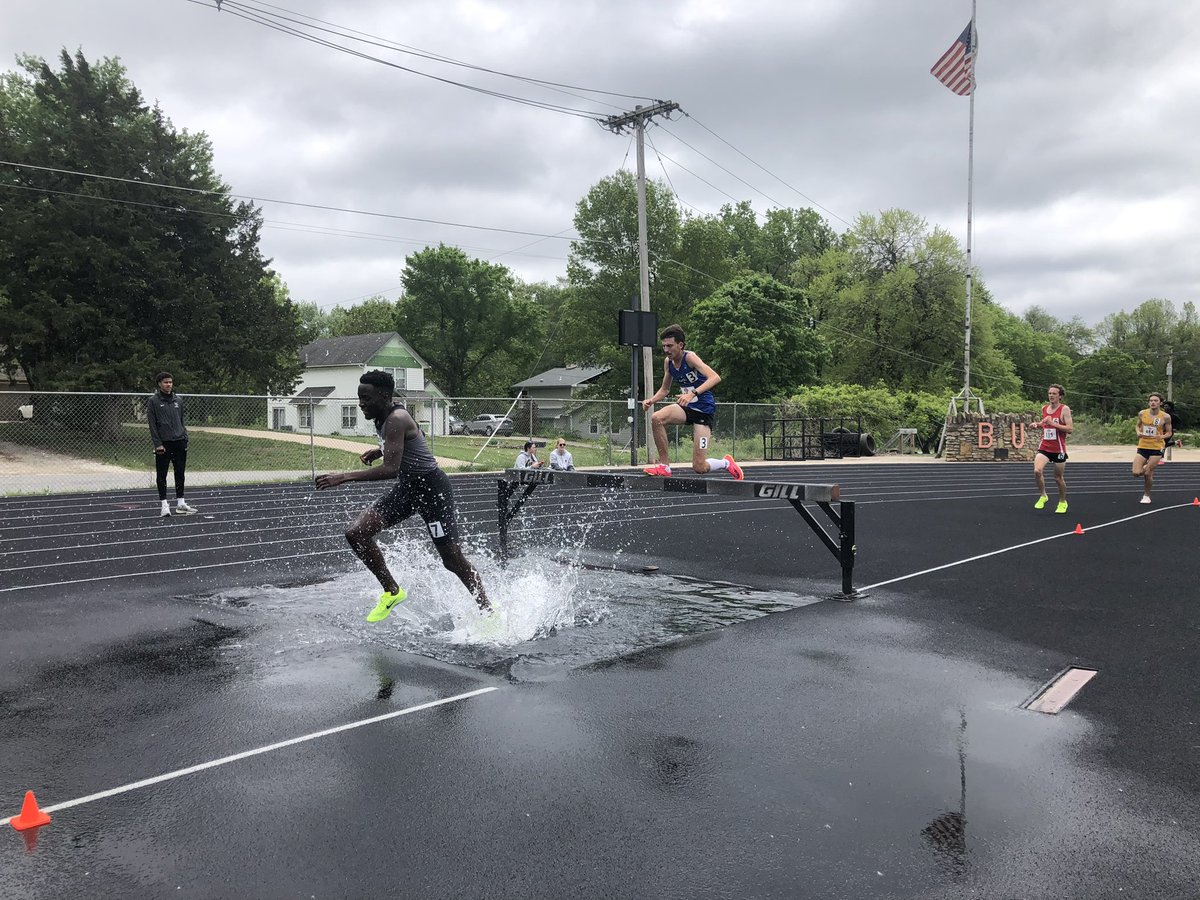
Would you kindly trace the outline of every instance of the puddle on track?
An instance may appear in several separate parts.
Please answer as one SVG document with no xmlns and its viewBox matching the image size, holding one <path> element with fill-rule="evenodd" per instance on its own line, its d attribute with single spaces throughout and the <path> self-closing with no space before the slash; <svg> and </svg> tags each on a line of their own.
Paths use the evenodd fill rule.
<svg viewBox="0 0 1200 900">
<path fill-rule="evenodd" d="M 430 552 L 427 544 L 403 540 L 384 549 L 390 565 L 409 597 L 382 623 L 370 624 L 364 620 L 379 591 L 369 573 L 357 571 L 315 583 L 237 588 L 183 599 L 287 617 L 285 646 L 276 652 L 329 641 L 329 625 L 363 645 L 380 645 L 486 671 L 520 681 L 555 680 L 575 670 L 739 622 L 821 601 L 819 597 L 671 577 L 587 568 L 561 561 L 560 554 L 534 553 L 512 561 L 506 569 L 477 550 L 468 550 L 499 610 L 499 624 L 483 620 L 465 588 Z"/>
</svg>

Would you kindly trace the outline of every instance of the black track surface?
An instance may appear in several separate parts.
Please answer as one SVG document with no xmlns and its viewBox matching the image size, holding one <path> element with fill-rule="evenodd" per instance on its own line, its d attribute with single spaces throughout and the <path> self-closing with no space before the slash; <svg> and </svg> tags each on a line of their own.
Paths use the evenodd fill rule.
<svg viewBox="0 0 1200 900">
<path fill-rule="evenodd" d="M 1193 897 L 1200 879 L 1200 678 L 1197 674 L 1200 464 L 1173 463 L 1160 470 L 1151 507 L 1123 464 L 1069 464 L 1070 513 L 1036 512 L 1026 465 L 836 465 L 750 468 L 748 478 L 839 483 L 858 511 L 856 582 L 867 594 L 853 603 L 821 602 L 586 668 L 547 683 L 520 683 L 385 648 L 337 640 L 276 652 L 292 622 L 252 608 L 198 608 L 191 595 L 236 586 L 304 584 L 356 569 L 341 530 L 379 488 L 315 492 L 303 485 L 195 490 L 188 497 L 201 514 L 159 521 L 153 492 L 0 500 L 0 817 L 17 813 L 26 788 L 48 806 L 265 745 L 485 686 L 498 691 L 292 746 L 54 813 L 32 852 L 14 830 L 0 835 L 0 897 L 1046 897 Z M 656 494 L 618 496 L 540 487 L 520 515 L 513 542 L 519 553 L 548 531 L 579 526 L 587 562 L 825 596 L 839 587 L 838 565 L 788 504 Z M 495 549 L 496 477 L 468 476 L 453 480 L 474 553 Z M 1101 672 L 1059 716 L 1019 708 L 1048 679 L 1072 663 Z"/>
</svg>

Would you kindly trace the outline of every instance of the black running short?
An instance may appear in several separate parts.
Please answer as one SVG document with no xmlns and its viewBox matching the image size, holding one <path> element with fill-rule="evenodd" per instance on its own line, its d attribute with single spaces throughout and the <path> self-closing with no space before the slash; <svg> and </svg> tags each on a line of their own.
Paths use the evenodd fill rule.
<svg viewBox="0 0 1200 900">
<path fill-rule="evenodd" d="M 1143 457 L 1143 458 L 1148 460 L 1153 457 L 1162 457 L 1164 454 L 1163 450 L 1158 450 L 1142 448 L 1137 448 L 1137 453 Z"/>
<path fill-rule="evenodd" d="M 1043 455 L 1056 464 L 1065 463 L 1068 459 L 1068 454 L 1064 453 L 1050 453 L 1039 448 L 1036 453 Z"/>
<path fill-rule="evenodd" d="M 715 413 L 706 413 L 695 410 L 689 407 L 684 408 L 687 424 L 700 425 L 711 428 L 715 419 Z"/>
<path fill-rule="evenodd" d="M 429 472 L 399 476 L 393 487 L 372 505 L 379 514 L 388 528 L 411 517 L 414 513 L 421 516 L 434 543 L 438 545 L 458 540 L 458 532 L 451 484 L 447 475 L 440 468 Z"/>
</svg>

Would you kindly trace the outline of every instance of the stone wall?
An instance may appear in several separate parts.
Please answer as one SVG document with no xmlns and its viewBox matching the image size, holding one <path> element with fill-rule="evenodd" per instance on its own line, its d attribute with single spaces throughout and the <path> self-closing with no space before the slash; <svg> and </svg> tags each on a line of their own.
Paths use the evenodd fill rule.
<svg viewBox="0 0 1200 900">
<path fill-rule="evenodd" d="M 980 415 L 976 413 L 963 413 L 947 417 L 943 458 L 949 461 L 1032 461 L 1041 442 L 1042 431 L 1040 427 L 1030 425 L 1031 415 L 1005 414 Z"/>
</svg>

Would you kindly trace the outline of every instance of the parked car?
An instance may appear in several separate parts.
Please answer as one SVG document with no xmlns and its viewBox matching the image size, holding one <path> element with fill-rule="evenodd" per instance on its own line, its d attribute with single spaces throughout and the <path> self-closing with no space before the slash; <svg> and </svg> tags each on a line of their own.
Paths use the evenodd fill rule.
<svg viewBox="0 0 1200 900">
<path fill-rule="evenodd" d="M 467 433 L 465 423 L 458 417 L 451 415 L 449 418 L 449 434 L 454 435 L 464 435 Z"/>
<path fill-rule="evenodd" d="M 490 414 L 483 414 L 466 423 L 465 428 L 467 434 L 480 434 L 490 436 L 495 433 L 505 436 L 512 435 L 514 428 L 512 420 L 505 416 Z"/>
</svg>

